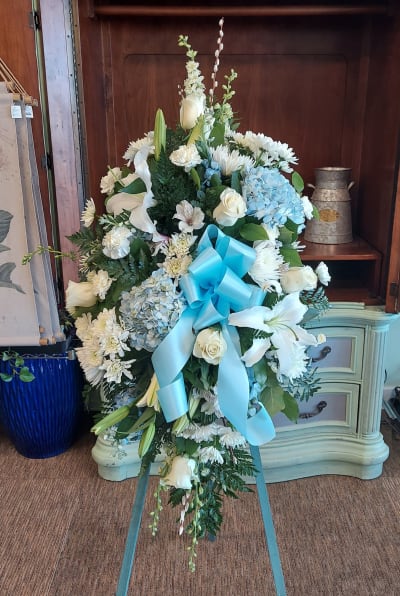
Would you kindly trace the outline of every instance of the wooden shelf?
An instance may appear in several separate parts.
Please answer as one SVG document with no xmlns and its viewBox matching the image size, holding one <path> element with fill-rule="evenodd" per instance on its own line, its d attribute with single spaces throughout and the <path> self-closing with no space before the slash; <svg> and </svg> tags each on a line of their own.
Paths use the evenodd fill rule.
<svg viewBox="0 0 400 596">
<path fill-rule="evenodd" d="M 238 5 L 214 5 L 210 6 L 199 4 L 168 5 L 155 3 L 139 4 L 130 5 L 109 3 L 99 4 L 93 2 L 90 16 L 169 16 L 179 17 L 186 16 L 194 17 L 199 16 L 252 17 L 265 17 L 312 16 L 359 15 L 388 14 L 389 9 L 386 3 L 358 3 L 318 5 L 314 4 L 265 6 L 253 3 L 244 6 Z"/>
<path fill-rule="evenodd" d="M 323 244 L 308 242 L 303 239 L 301 241 L 306 247 L 301 254 L 301 257 L 304 262 L 315 261 L 375 261 L 380 262 L 382 257 L 381 253 L 373 248 L 364 240 L 356 237 L 352 242 L 343 244 Z"/>
</svg>

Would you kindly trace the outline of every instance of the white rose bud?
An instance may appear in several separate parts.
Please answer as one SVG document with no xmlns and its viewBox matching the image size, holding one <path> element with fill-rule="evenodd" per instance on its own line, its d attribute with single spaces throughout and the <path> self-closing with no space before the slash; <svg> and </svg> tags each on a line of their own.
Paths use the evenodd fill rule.
<svg viewBox="0 0 400 596">
<path fill-rule="evenodd" d="M 315 289 L 318 281 L 318 277 L 310 266 L 304 266 L 302 267 L 294 267 L 290 268 L 285 272 L 282 275 L 280 280 L 282 288 L 285 293 L 289 293 Z"/>
<path fill-rule="evenodd" d="M 162 480 L 162 484 L 185 490 L 190 490 L 192 487 L 192 480 L 194 476 L 194 472 L 196 463 L 194 460 L 184 456 L 177 456 L 173 459 L 170 471 Z"/>
<path fill-rule="evenodd" d="M 213 216 L 219 225 L 224 226 L 231 226 L 235 224 L 237 220 L 245 215 L 247 208 L 246 202 L 240 194 L 231 188 L 227 188 L 220 194 L 220 202 L 214 210 Z"/>
<path fill-rule="evenodd" d="M 76 307 L 91 307 L 96 303 L 97 299 L 96 295 L 94 294 L 93 287 L 91 282 L 77 282 L 69 281 L 66 291 L 66 308 L 70 314 L 74 315 Z"/>
<path fill-rule="evenodd" d="M 227 349 L 227 345 L 220 330 L 215 328 L 206 328 L 198 333 L 193 350 L 193 356 L 204 359 L 207 363 L 215 365 L 219 364 Z"/>
<path fill-rule="evenodd" d="M 180 123 L 182 127 L 186 130 L 192 129 L 195 126 L 198 119 L 204 112 L 204 96 L 202 95 L 190 94 L 182 100 L 180 110 Z"/>
</svg>

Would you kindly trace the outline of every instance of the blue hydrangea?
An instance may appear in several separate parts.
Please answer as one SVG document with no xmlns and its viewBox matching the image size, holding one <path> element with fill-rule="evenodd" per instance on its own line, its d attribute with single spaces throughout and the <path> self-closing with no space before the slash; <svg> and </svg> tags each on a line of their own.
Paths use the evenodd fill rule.
<svg viewBox="0 0 400 596">
<path fill-rule="evenodd" d="M 304 212 L 301 199 L 287 178 L 282 175 L 278 169 L 259 166 L 248 171 L 244 179 L 242 186 L 242 194 L 247 203 L 247 215 L 253 215 L 269 226 L 272 227 L 276 226 L 280 227 L 285 225 L 288 218 L 300 226 L 299 231 L 304 228 Z"/>
<path fill-rule="evenodd" d="M 204 174 L 204 178 L 202 182 L 204 187 L 210 186 L 210 182 L 213 175 L 216 174 L 219 176 L 221 175 L 221 167 L 217 162 L 210 159 L 206 159 L 201 162 L 205 169 Z"/>
<path fill-rule="evenodd" d="M 129 342 L 132 347 L 138 350 L 144 349 L 152 353 L 178 321 L 186 305 L 186 301 L 177 290 L 171 278 L 167 276 L 163 270 L 159 269 L 141 284 L 132 288 L 130 292 L 123 292 L 121 301 L 120 314 L 122 320 L 129 332 Z"/>
</svg>

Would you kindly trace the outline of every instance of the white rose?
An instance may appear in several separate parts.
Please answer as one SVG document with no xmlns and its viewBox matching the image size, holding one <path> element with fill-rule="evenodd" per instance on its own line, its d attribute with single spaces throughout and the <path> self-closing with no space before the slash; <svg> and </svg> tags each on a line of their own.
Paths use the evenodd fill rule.
<svg viewBox="0 0 400 596">
<path fill-rule="evenodd" d="M 66 309 L 73 315 L 75 312 L 75 307 L 91 307 L 96 303 L 97 299 L 96 295 L 94 293 L 92 283 L 87 281 L 85 282 L 77 282 L 69 281 L 66 291 Z"/>
<path fill-rule="evenodd" d="M 220 194 L 220 202 L 214 210 L 213 216 L 219 225 L 226 226 L 231 226 L 235 224 L 237 220 L 245 215 L 247 207 L 246 202 L 240 194 L 231 188 L 227 188 Z"/>
<path fill-rule="evenodd" d="M 168 474 L 162 480 L 162 484 L 185 490 L 190 490 L 192 487 L 192 480 L 194 477 L 194 472 L 196 464 L 195 460 L 189 458 L 184 456 L 176 456 L 172 461 L 171 468 Z"/>
<path fill-rule="evenodd" d="M 206 328 L 198 333 L 193 350 L 193 356 L 204 359 L 207 363 L 216 365 L 220 362 L 226 351 L 227 345 L 219 329 L 211 328 Z"/>
<path fill-rule="evenodd" d="M 205 105 L 204 95 L 190 94 L 182 100 L 180 110 L 180 123 L 182 127 L 186 130 L 192 129 L 195 125 L 199 117 L 203 114 Z"/>
<path fill-rule="evenodd" d="M 327 265 L 323 262 L 320 262 L 315 271 L 321 284 L 326 285 L 328 285 L 331 279 Z"/>
<path fill-rule="evenodd" d="M 189 144 L 181 146 L 170 154 L 170 159 L 173 164 L 180 167 L 184 167 L 185 171 L 188 172 L 195 166 L 200 164 L 202 160 L 194 143 Z"/>
<path fill-rule="evenodd" d="M 282 274 L 280 280 L 282 288 L 285 293 L 289 293 L 315 289 L 318 281 L 318 277 L 310 266 L 304 266 L 302 267 L 292 267 Z"/>
<path fill-rule="evenodd" d="M 110 169 L 107 175 L 101 178 L 100 187 L 102 194 L 111 194 L 114 190 L 114 186 L 116 182 L 120 181 L 122 174 L 122 170 L 118 167 Z"/>
<path fill-rule="evenodd" d="M 103 248 L 103 253 L 111 259 L 117 259 L 125 257 L 130 252 L 130 238 L 132 234 L 131 230 L 124 226 L 119 226 L 111 229 L 104 237 L 102 242 Z"/>
</svg>

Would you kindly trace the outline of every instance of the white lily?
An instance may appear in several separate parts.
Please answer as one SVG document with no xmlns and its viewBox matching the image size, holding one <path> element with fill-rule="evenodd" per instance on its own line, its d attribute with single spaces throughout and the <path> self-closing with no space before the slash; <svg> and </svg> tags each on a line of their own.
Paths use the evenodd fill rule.
<svg viewBox="0 0 400 596">
<path fill-rule="evenodd" d="M 157 378 L 155 374 L 153 374 L 152 378 L 148 387 L 145 393 L 141 399 L 135 404 L 138 407 L 144 407 L 146 406 L 153 407 L 155 411 L 160 411 L 160 407 L 157 395 L 157 393 L 159 386 Z"/>
<path fill-rule="evenodd" d="M 276 350 L 275 353 L 278 359 L 281 373 L 293 378 L 292 364 L 296 364 L 292 360 L 293 350 L 304 352 L 305 346 L 318 344 L 317 338 L 303 329 L 299 325 L 308 307 L 301 303 L 298 292 L 287 295 L 272 308 L 261 306 L 252 307 L 236 313 L 232 313 L 229 317 L 229 323 L 238 327 L 246 327 L 256 329 L 271 334 L 269 338 L 262 339 L 258 338 L 254 340 L 250 349 L 244 354 L 243 359 L 247 366 L 251 366 L 260 360 L 272 344 Z"/>
</svg>

